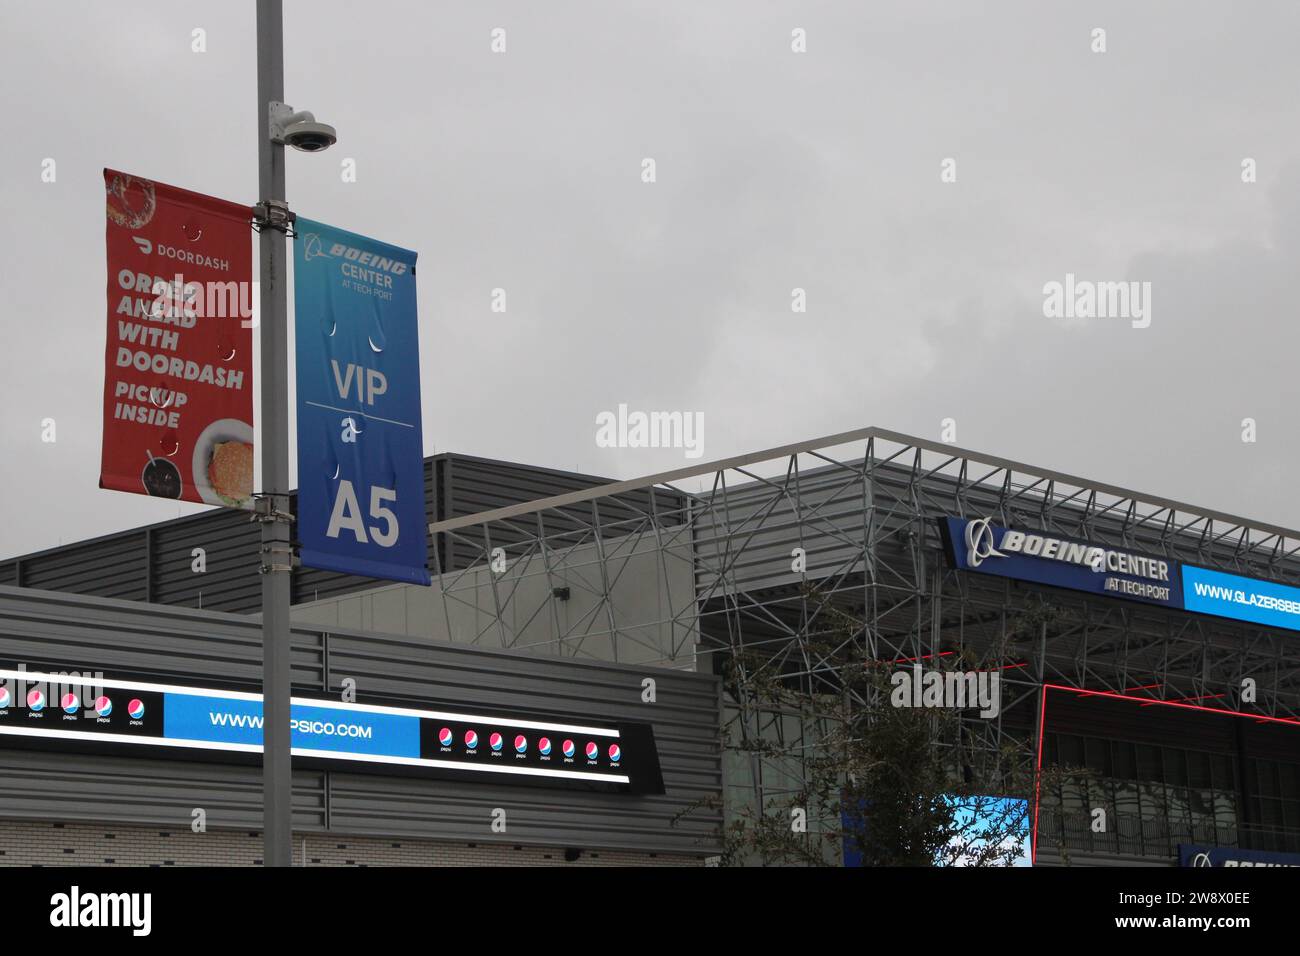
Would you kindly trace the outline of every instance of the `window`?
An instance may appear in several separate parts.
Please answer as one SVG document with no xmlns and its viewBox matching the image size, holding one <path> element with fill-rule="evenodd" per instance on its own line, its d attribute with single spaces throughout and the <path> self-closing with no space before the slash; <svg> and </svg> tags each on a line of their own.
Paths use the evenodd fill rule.
<svg viewBox="0 0 1300 956">
<path fill-rule="evenodd" d="M 1178 843 L 1265 848 L 1283 842 L 1300 844 L 1300 764 L 1251 758 L 1242 769 L 1249 784 L 1253 827 L 1241 832 L 1237 762 L 1233 756 L 1069 734 L 1055 734 L 1044 740 L 1044 764 L 1084 772 L 1063 783 L 1059 794 L 1045 795 L 1043 803 L 1058 806 L 1060 825 L 1069 846 L 1101 853 L 1168 855 Z M 1108 826 L 1104 833 L 1090 833 L 1092 809 L 1105 808 Z"/>
<path fill-rule="evenodd" d="M 1211 758 L 1211 765 L 1213 781 L 1213 787 L 1217 790 L 1222 791 L 1226 790 L 1236 792 L 1237 786 L 1235 759 L 1229 755 L 1213 754 Z"/>
<path fill-rule="evenodd" d="M 1076 735 L 1062 734 L 1058 736 L 1059 754 L 1059 762 L 1062 766 L 1072 768 L 1081 768 L 1086 766 L 1083 743 L 1082 739 Z"/>
<path fill-rule="evenodd" d="M 1187 765 L 1187 782 L 1190 787 L 1207 790 L 1213 787 L 1210 754 L 1188 751 L 1186 755 Z"/>
<path fill-rule="evenodd" d="M 1265 760 L 1253 760 L 1255 770 L 1258 796 L 1265 798 L 1274 798 L 1280 796 L 1278 778 L 1277 765 Z"/>
<path fill-rule="evenodd" d="M 1163 748 L 1164 779 L 1167 784 L 1178 787 L 1185 787 L 1188 782 L 1187 766 L 1185 752 L 1179 749 Z"/>
<path fill-rule="evenodd" d="M 1138 744 L 1136 748 L 1138 779 L 1145 781 L 1163 781 L 1163 775 L 1160 749 L 1154 745 Z"/>
<path fill-rule="evenodd" d="M 1132 743 L 1118 741 L 1112 743 L 1114 777 L 1125 780 L 1137 780 L 1137 771 L 1135 749 Z"/>
<path fill-rule="evenodd" d="M 1086 738 L 1085 745 L 1086 766 L 1095 774 L 1102 777 L 1112 777 L 1112 770 L 1110 748 L 1107 741 L 1094 738 Z"/>
</svg>

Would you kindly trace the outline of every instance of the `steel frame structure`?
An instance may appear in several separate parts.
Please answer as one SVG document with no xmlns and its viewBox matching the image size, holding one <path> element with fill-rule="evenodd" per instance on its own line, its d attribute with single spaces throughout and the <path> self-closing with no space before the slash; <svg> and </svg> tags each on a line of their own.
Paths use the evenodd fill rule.
<svg viewBox="0 0 1300 956">
<path fill-rule="evenodd" d="M 1032 736 L 1043 684 L 1128 694 L 1300 721 L 1300 655 L 1289 651 L 1281 631 L 956 571 L 944 560 L 937 517 L 990 517 L 1003 526 L 1036 529 L 1300 586 L 1300 532 L 876 427 L 872 427 L 435 523 L 429 529 L 471 558 L 467 567 L 436 578 L 450 626 L 452 609 L 474 608 L 479 624 L 472 642 L 561 654 L 736 673 L 741 684 L 765 669 L 810 695 L 836 690 L 836 665 L 845 643 L 877 662 L 908 662 L 954 653 L 981 660 L 1001 673 L 1004 703 L 996 720 L 965 719 L 961 746 L 996 752 L 1007 735 Z M 755 759 L 743 798 L 758 804 L 798 788 L 800 756 L 816 744 L 816 719 L 747 706 L 734 700 L 736 736 L 773 741 L 777 759 Z M 628 575 L 643 577 L 658 568 L 658 597 L 631 609 L 619 597 Z M 584 593 L 586 611 L 564 624 L 557 612 L 558 584 Z M 829 626 L 832 607 L 862 622 L 851 634 Z M 1258 701 L 1239 705 L 1235 690 L 1247 676 L 1257 681 Z M 694 587 L 673 587 L 670 570 L 688 567 Z M 1050 622 L 1032 616 L 1042 601 L 1062 613 Z"/>
</svg>

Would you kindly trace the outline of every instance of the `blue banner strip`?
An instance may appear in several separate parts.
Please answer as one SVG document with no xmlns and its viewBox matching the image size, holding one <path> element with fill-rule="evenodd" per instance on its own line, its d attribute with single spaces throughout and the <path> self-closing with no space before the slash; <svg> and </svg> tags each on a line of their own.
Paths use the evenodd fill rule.
<svg viewBox="0 0 1300 956">
<path fill-rule="evenodd" d="M 1063 537 L 1040 531 L 1014 531 L 991 524 L 988 520 L 945 517 L 941 525 L 953 565 L 959 569 L 1169 607 L 1175 609 L 1274 628 L 1300 631 L 1300 587 L 1186 564 L 1162 557 Z"/>
<path fill-rule="evenodd" d="M 298 507 L 296 531 L 303 565 L 338 572 L 429 586 L 420 387 L 419 345 L 414 252 L 300 217 L 295 224 L 294 269 L 297 402 Z"/>
<path fill-rule="evenodd" d="M 388 757 L 420 757 L 419 717 L 296 704 L 290 710 L 291 748 Z M 164 697 L 164 736 L 170 739 L 207 743 L 261 746 L 263 741 L 262 702 L 211 696 L 167 693 Z"/>
<path fill-rule="evenodd" d="M 1182 571 L 1184 606 L 1189 611 L 1290 630 L 1300 630 L 1300 588 L 1185 564 Z"/>
</svg>

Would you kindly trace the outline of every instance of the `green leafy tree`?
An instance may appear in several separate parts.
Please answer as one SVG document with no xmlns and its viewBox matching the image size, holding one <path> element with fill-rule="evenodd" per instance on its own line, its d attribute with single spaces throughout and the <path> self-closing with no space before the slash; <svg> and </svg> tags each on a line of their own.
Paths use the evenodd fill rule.
<svg viewBox="0 0 1300 956">
<path fill-rule="evenodd" d="M 766 764 L 785 767 L 791 785 L 747 803 L 732 802 L 724 834 L 723 865 L 838 865 L 845 849 L 867 866 L 1012 866 L 1026 855 L 1035 787 L 1055 787 L 1057 771 L 1037 772 L 1033 736 L 980 738 L 978 719 L 955 709 L 893 706 L 891 677 L 909 663 L 871 661 L 862 651 L 862 621 L 821 604 L 827 620 L 818 640 L 805 642 L 806 658 L 818 662 L 815 680 L 793 678 L 768 655 L 734 654 L 723 679 L 737 714 L 727 742 L 731 766 Z M 991 670 L 1046 628 L 1061 626 L 1063 613 L 1044 605 L 1020 614 L 999 643 L 976 660 L 968 652 L 926 660 L 926 670 Z M 794 736 L 755 731 L 765 726 L 799 728 Z"/>
</svg>

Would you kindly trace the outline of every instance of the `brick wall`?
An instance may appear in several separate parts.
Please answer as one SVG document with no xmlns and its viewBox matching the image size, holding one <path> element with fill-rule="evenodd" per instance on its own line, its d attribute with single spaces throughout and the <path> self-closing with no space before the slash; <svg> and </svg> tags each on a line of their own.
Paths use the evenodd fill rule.
<svg viewBox="0 0 1300 956">
<path fill-rule="evenodd" d="M 0 820 L 0 865 L 163 866 L 219 866 L 260 864 L 263 855 L 260 831 L 211 831 L 199 834 L 186 829 L 37 821 Z M 313 833 L 294 835 L 294 865 L 323 866 L 449 866 L 466 865 L 489 866 L 678 866 L 703 865 L 698 857 L 603 850 L 583 850 L 577 862 L 566 863 L 563 849 L 493 844 L 473 844 L 404 839 L 397 840 Z"/>
</svg>

